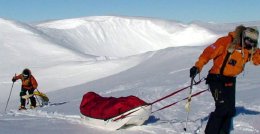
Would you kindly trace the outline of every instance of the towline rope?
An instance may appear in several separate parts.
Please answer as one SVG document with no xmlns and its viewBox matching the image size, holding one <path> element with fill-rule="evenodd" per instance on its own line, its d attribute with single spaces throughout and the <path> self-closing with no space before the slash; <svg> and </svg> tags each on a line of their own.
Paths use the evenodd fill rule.
<svg viewBox="0 0 260 134">
<path fill-rule="evenodd" d="M 174 92 L 159 99 L 158 99 L 151 103 L 148 103 L 148 105 L 152 105 L 158 102 L 170 97 L 175 95 L 180 92 L 185 90 L 186 89 L 190 88 L 191 86 L 200 84 L 201 82 L 205 81 L 205 78 L 203 78 L 198 81 L 196 82 L 194 79 L 194 84 L 192 85 L 187 86 L 177 90 L 177 91 Z M 175 102 L 165 106 L 157 110 L 152 112 L 153 113 L 157 112 L 164 109 L 174 105 L 180 102 L 188 99 L 190 97 L 185 97 L 187 98 L 184 98 Z M 201 91 L 200 91 L 191 95 L 191 97 L 194 97 L 199 95 L 204 92 L 208 91 L 208 89 L 206 89 Z"/>
<path fill-rule="evenodd" d="M 188 85 L 190 86 L 187 86 L 176 91 L 170 94 L 159 99 L 154 101 L 154 102 L 148 104 L 152 105 L 158 102 L 170 97 L 186 89 L 187 89 L 192 86 L 192 85 Z M 197 85 L 204 81 L 206 79 L 204 78 L 201 79 L 197 82 L 196 83 L 195 81 L 193 85 Z"/>
<path fill-rule="evenodd" d="M 146 106 L 148 106 L 152 105 L 156 103 L 172 96 L 192 86 L 192 85 L 189 85 L 189 86 L 182 88 L 170 94 L 159 99 L 154 101 L 155 102 L 149 103 L 147 103 Z M 169 107 L 174 105 L 177 104 L 177 103 L 188 99 L 190 97 L 185 97 L 187 98 L 182 99 L 170 104 L 159 109 L 155 111 L 154 111 L 150 113 L 154 113 Z M 119 117 L 113 120 L 113 121 L 117 121 L 121 119 L 125 118 L 131 114 L 134 113 L 139 110 L 140 109 L 136 110 L 124 115 L 122 115 Z M 194 97 L 199 95 L 204 92 L 208 90 L 209 89 L 205 89 L 205 90 L 200 91 L 191 95 L 191 97 Z M 194 79 L 194 83 L 193 85 L 197 85 L 204 81 L 206 79 L 204 78 L 200 79 L 197 83 Z"/>
<path fill-rule="evenodd" d="M 164 109 L 174 105 L 177 104 L 177 103 L 188 99 L 189 97 L 187 97 L 185 98 L 170 104 L 161 108 L 157 110 L 152 112 L 153 113 L 157 112 Z M 190 97 L 192 97 L 194 97 L 201 94 L 202 93 L 208 91 L 208 89 L 206 89 L 199 92 L 195 93 Z"/>
</svg>

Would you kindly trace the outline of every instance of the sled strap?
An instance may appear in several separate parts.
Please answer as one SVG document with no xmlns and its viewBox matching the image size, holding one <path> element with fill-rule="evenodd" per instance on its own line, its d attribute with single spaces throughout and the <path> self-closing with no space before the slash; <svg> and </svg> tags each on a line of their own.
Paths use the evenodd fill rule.
<svg viewBox="0 0 260 134">
<path fill-rule="evenodd" d="M 192 86 L 193 85 L 188 85 L 190 86 L 187 86 L 176 91 L 170 94 L 155 101 L 151 103 L 148 104 L 152 105 L 153 105 L 153 104 L 165 99 L 174 95 Z M 205 80 L 205 78 L 200 79 L 198 82 L 194 82 L 193 86 L 194 85 L 197 85 L 201 83 L 201 82 Z"/>
<path fill-rule="evenodd" d="M 177 103 L 188 99 L 189 97 L 187 97 L 181 100 L 179 100 L 173 103 L 163 107 L 157 110 L 152 112 L 153 113 L 155 113 L 156 112 L 164 109 L 174 105 L 177 104 Z M 208 89 L 206 89 L 199 92 L 195 93 L 190 97 L 193 97 L 197 96 L 206 91 L 208 91 Z"/>
</svg>

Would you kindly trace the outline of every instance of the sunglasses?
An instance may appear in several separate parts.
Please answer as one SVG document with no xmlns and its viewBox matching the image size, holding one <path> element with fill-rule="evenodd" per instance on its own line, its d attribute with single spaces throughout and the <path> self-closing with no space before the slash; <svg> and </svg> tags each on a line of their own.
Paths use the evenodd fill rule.
<svg viewBox="0 0 260 134">
<path fill-rule="evenodd" d="M 251 49 L 253 47 L 257 47 L 258 41 L 250 38 L 249 37 L 245 37 L 244 39 L 245 47 Z"/>
<path fill-rule="evenodd" d="M 27 78 L 28 76 L 29 78 L 29 75 L 23 74 L 23 77 Z"/>
</svg>

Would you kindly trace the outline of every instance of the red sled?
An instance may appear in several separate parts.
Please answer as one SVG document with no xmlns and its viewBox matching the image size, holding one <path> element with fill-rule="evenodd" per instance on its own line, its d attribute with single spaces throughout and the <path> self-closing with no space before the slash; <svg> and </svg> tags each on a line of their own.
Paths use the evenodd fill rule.
<svg viewBox="0 0 260 134">
<path fill-rule="evenodd" d="M 117 98 L 113 97 L 103 97 L 93 92 L 87 92 L 83 97 L 80 107 L 80 113 L 81 111 L 83 121 L 87 124 L 112 130 L 116 130 L 126 125 L 142 125 L 149 117 L 151 113 L 152 107 L 144 101 L 135 96 L 121 97 Z"/>
</svg>

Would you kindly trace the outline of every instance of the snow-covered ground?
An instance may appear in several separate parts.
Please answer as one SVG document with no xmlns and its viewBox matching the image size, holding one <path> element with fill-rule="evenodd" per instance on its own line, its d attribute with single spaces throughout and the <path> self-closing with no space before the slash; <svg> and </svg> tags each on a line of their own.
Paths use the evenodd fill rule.
<svg viewBox="0 0 260 134">
<path fill-rule="evenodd" d="M 101 133 L 108 134 L 112 133 L 135 134 L 143 133 L 162 134 L 182 134 L 187 114 L 184 108 L 185 101 L 151 115 L 148 121 L 143 125 L 115 131 L 109 131 L 84 124 L 80 118 L 79 106 L 83 95 L 87 92 L 93 91 L 103 96 L 112 96 L 117 97 L 134 95 L 147 102 L 151 102 L 190 84 L 189 70 L 205 47 L 219 37 L 225 34 L 239 24 L 220 24 L 196 22 L 189 24 L 183 24 L 178 22 L 146 18 L 103 16 L 99 16 L 46 22 L 35 24 L 27 24 L 10 20 L 0 19 L 0 58 L 1 62 L 0 71 L 0 87 L 1 91 L 0 98 L 0 134 L 26 134 L 40 133 L 67 134 L 73 133 L 80 134 L 86 133 L 91 134 Z M 237 78 L 237 115 L 234 119 L 234 134 L 253 134 L 260 133 L 260 117 L 259 78 L 260 68 L 248 64 L 244 72 Z M 26 67 L 31 69 L 39 84 L 39 90 L 47 94 L 51 103 L 60 103 L 61 105 L 43 107 L 35 110 L 17 111 L 19 104 L 20 81 L 15 83 L 7 110 L 7 115 L 4 111 L 12 83 L 11 78 L 15 73 L 19 73 Z M 191 110 L 188 125 L 188 133 L 203 133 L 209 114 L 214 108 L 214 103 L 210 93 L 206 92 L 192 99 Z M 188 96 L 188 89 L 154 105 L 153 111 Z M 193 93 L 207 89 L 207 85 L 202 83 L 193 87 Z M 205 77 L 211 63 L 208 64 L 201 73 L 201 77 Z M 247 22 L 246 25 L 254 25 L 259 26 L 260 22 Z"/>
</svg>

